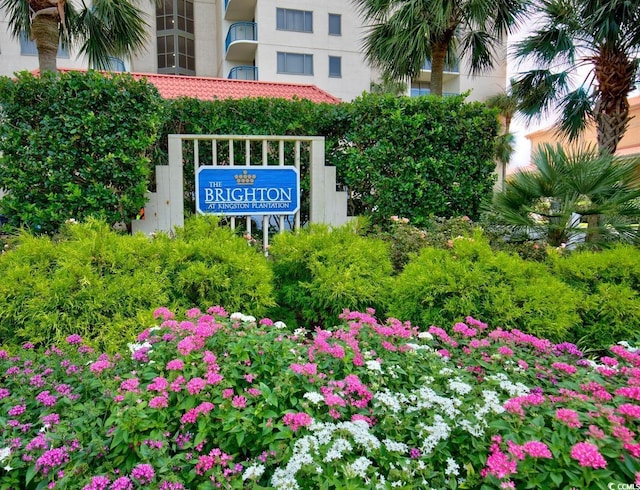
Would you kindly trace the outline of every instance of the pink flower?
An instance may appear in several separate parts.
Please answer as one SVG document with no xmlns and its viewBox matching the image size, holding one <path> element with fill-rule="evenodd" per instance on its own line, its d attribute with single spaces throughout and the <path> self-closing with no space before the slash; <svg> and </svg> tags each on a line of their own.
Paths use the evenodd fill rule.
<svg viewBox="0 0 640 490">
<path fill-rule="evenodd" d="M 577 368 L 575 366 L 568 364 L 560 362 L 552 363 L 552 367 L 555 369 L 560 370 L 568 374 L 574 374 L 577 372 Z"/>
<path fill-rule="evenodd" d="M 82 490 L 106 490 L 110 482 L 109 478 L 105 476 L 94 476 L 92 479 L 90 484 L 84 486 Z"/>
<path fill-rule="evenodd" d="M 246 406 L 247 399 L 243 396 L 239 395 L 233 397 L 232 401 L 232 405 L 236 408 L 245 408 Z"/>
<path fill-rule="evenodd" d="M 138 481 L 142 484 L 147 484 L 151 483 L 155 475 L 154 467 L 149 464 L 138 464 L 131 472 L 131 477 Z"/>
<path fill-rule="evenodd" d="M 154 318 L 158 318 L 161 317 L 165 320 L 169 320 L 173 318 L 174 318 L 174 314 L 167 308 L 165 307 L 161 307 L 156 309 L 153 313 Z"/>
<path fill-rule="evenodd" d="M 151 383 L 147 386 L 147 390 L 150 391 L 165 392 L 167 389 L 169 385 L 168 381 L 163 377 L 159 376 L 153 379 L 152 383 Z"/>
<path fill-rule="evenodd" d="M 618 412 L 626 416 L 633 418 L 640 418 L 640 405 L 628 404 L 623 404 L 618 407 Z"/>
<path fill-rule="evenodd" d="M 569 409 L 562 408 L 556 410 L 556 418 L 564 422 L 568 426 L 574 428 L 579 428 L 582 424 L 580 423 L 578 413 L 573 410 Z"/>
<path fill-rule="evenodd" d="M 506 346 L 502 346 L 498 348 L 498 353 L 504 356 L 508 357 L 512 357 L 514 354 L 513 350 L 510 348 Z"/>
<path fill-rule="evenodd" d="M 551 459 L 552 455 L 548 447 L 545 443 L 538 441 L 527 441 L 522 447 L 523 451 L 532 457 L 537 458 L 547 458 Z"/>
<path fill-rule="evenodd" d="M 96 361 L 90 365 L 90 371 L 96 374 L 100 374 L 101 373 L 105 370 L 111 368 L 111 364 L 108 360 L 104 359 L 106 360 L 100 360 Z"/>
<path fill-rule="evenodd" d="M 232 397 L 234 393 L 234 391 L 232 388 L 222 389 L 222 395 L 224 399 Z"/>
<path fill-rule="evenodd" d="M 295 432 L 300 428 L 310 426 L 313 422 L 313 418 L 309 415 L 303 412 L 297 413 L 288 413 L 284 415 L 283 419 L 283 423 L 291 428 Z"/>
<path fill-rule="evenodd" d="M 484 472 L 486 474 L 491 474 L 501 479 L 517 472 L 517 462 L 509 459 L 507 455 L 499 450 L 493 452 L 487 459 L 487 465 Z"/>
<path fill-rule="evenodd" d="M 607 462 L 599 452 L 598 448 L 596 445 L 586 442 L 581 442 L 574 445 L 571 450 L 571 458 L 577 460 L 582 467 L 590 467 L 595 469 L 600 468 L 604 468 L 607 466 Z"/>
<path fill-rule="evenodd" d="M 66 338 L 66 342 L 71 345 L 78 344 L 82 343 L 82 339 L 80 335 L 76 334 L 72 334 Z"/>
<path fill-rule="evenodd" d="M 206 387 L 206 381 L 201 378 L 197 377 L 188 381 L 186 386 L 188 391 L 192 395 L 199 393 Z"/>
<path fill-rule="evenodd" d="M 168 405 L 168 400 L 166 396 L 158 396 L 153 398 L 149 401 L 149 405 L 151 408 L 155 408 L 157 409 L 162 408 L 166 408 Z"/>
<path fill-rule="evenodd" d="M 179 371 L 184 369 L 184 362 L 180 359 L 175 359 L 170 361 L 169 361 L 166 366 L 166 370 L 170 371 L 173 370 L 177 370 Z"/>
<path fill-rule="evenodd" d="M 133 484 L 129 478 L 124 476 L 117 479 L 113 482 L 109 488 L 111 489 L 109 490 L 133 490 Z"/>
</svg>

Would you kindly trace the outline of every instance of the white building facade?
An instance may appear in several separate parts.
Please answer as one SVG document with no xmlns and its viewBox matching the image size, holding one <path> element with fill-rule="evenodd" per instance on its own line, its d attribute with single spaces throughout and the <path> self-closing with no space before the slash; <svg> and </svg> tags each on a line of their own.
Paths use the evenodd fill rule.
<svg viewBox="0 0 640 490">
<path fill-rule="evenodd" d="M 371 81 L 379 81 L 379 74 L 368 66 L 362 53 L 362 43 L 367 31 L 354 6 L 347 0 L 326 0 L 322 2 L 311 0 L 162 0 L 158 2 L 142 2 L 138 4 L 146 13 L 150 33 L 146 47 L 138 54 L 115 65 L 132 72 L 172 74 L 294 83 L 313 84 L 346 102 L 370 89 Z M 505 89 L 506 81 L 506 49 L 498 56 L 499 62 L 493 71 L 471 78 L 465 58 L 447 68 L 444 83 L 444 92 L 454 94 L 470 91 L 469 100 L 482 100 Z M 9 36 L 6 20 L 0 12 L 0 75 L 9 75 L 18 70 L 32 70 L 38 67 L 34 48 L 27 48 L 28 40 L 16 41 Z M 420 76 L 408 83 L 408 95 L 420 95 L 430 92 L 430 66 L 426 62 Z M 86 61 L 62 51 L 58 63 L 59 68 L 87 68 Z"/>
</svg>

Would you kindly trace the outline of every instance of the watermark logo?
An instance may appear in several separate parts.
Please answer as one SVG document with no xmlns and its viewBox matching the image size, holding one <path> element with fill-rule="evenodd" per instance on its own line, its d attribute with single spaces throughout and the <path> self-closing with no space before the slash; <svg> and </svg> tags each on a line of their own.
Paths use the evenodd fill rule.
<svg viewBox="0 0 640 490">
<path fill-rule="evenodd" d="M 627 483 L 611 482 L 606 486 L 610 490 L 639 490 L 640 488 L 640 484 Z"/>
</svg>

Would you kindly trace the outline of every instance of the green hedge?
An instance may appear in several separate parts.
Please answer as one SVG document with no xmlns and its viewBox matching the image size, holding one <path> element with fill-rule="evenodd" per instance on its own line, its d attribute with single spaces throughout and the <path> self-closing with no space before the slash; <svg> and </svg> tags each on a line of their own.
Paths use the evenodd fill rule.
<svg viewBox="0 0 640 490">
<path fill-rule="evenodd" d="M 0 344 L 20 344 L 27 341 L 46 345 L 64 340 L 70 333 L 79 333 L 101 349 L 112 351 L 133 340 L 135 333 L 153 323 L 152 311 L 160 306 L 185 309 L 195 307 L 204 308 L 218 304 L 248 314 L 261 315 L 273 304 L 271 271 L 264 257 L 225 227 L 219 227 L 213 219 L 189 220 L 174 240 L 160 234 L 153 240 L 141 234 L 131 236 L 118 234 L 103 222 L 91 221 L 85 224 L 69 224 L 63 227 L 62 233 L 54 238 L 33 236 L 25 232 L 18 237 L 12 248 L 0 257 Z"/>
<path fill-rule="evenodd" d="M 390 315 L 410 321 L 424 328 L 434 325 L 441 326 L 464 320 L 469 315 L 488 323 L 492 327 L 514 328 L 558 342 L 573 339 L 573 330 L 581 321 L 576 309 L 582 300 L 582 294 L 557 278 L 542 264 L 525 260 L 516 255 L 501 252 L 495 253 L 481 235 L 477 234 L 471 238 L 454 239 L 449 250 L 430 247 L 422 249 L 420 255 L 411 260 L 396 280 L 392 293 Z"/>
<path fill-rule="evenodd" d="M 278 309 L 274 310 L 272 316 L 306 327 L 333 325 L 338 321 L 338 316 L 345 308 L 362 311 L 372 307 L 382 314 L 386 309 L 386 293 L 391 283 L 392 267 L 387 244 L 380 240 L 363 238 L 353 231 L 358 223 L 351 223 L 332 230 L 322 225 L 315 225 L 294 234 L 288 233 L 275 236 L 270 251 L 276 284 Z"/>
<path fill-rule="evenodd" d="M 112 224 L 133 219 L 145 203 L 145 194 L 150 173 L 149 155 L 164 116 L 163 104 L 155 87 L 125 74 L 105 76 L 91 71 L 86 73 L 72 72 L 57 74 L 45 73 L 38 77 L 26 72 L 18 73 L 15 79 L 0 77 L 0 188 L 9 192 L 0 201 L 0 211 L 14 226 L 26 226 L 35 232 L 53 233 L 68 219 L 82 220 L 90 216 L 102 218 Z"/>
</svg>

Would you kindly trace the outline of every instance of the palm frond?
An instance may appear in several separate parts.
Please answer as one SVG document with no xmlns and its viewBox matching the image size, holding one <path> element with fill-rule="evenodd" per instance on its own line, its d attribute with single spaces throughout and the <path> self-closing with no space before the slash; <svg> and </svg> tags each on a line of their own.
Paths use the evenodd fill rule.
<svg viewBox="0 0 640 490">
<path fill-rule="evenodd" d="M 580 88 L 568 93 L 565 97 L 561 98 L 558 105 L 561 111 L 560 126 L 560 131 L 568 137 L 569 141 L 575 141 L 583 134 L 589 123 L 593 121 L 593 96 L 586 91 L 582 86 Z"/>
<path fill-rule="evenodd" d="M 549 113 L 551 109 L 555 106 L 557 100 L 567 93 L 568 87 L 568 75 L 566 72 L 554 73 L 549 70 L 532 70 L 523 74 L 518 78 L 514 79 L 512 85 L 512 90 L 514 94 L 520 102 L 519 111 L 529 119 L 543 116 Z"/>
<path fill-rule="evenodd" d="M 28 0 L 0 0 L 0 10 L 3 10 L 6 16 L 11 35 L 17 39 L 23 34 L 30 35 L 30 13 Z"/>
</svg>

